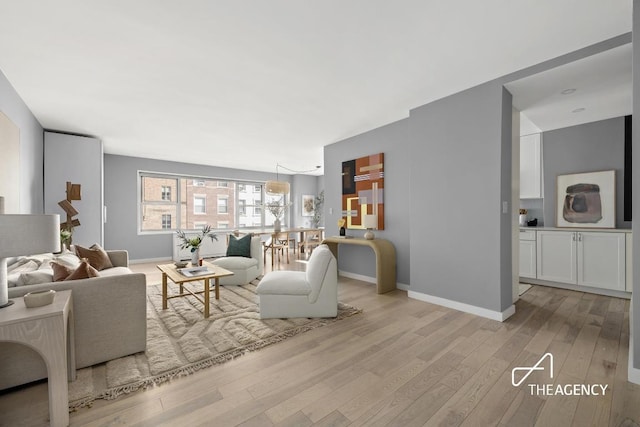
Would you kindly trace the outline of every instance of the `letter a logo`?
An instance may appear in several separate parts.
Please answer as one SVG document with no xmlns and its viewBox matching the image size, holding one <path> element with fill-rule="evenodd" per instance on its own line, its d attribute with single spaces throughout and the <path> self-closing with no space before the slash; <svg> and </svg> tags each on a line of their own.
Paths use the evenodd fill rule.
<svg viewBox="0 0 640 427">
<path fill-rule="evenodd" d="M 545 353 L 534 366 L 530 367 L 516 367 L 512 369 L 512 384 L 515 388 L 519 386 L 531 375 L 532 371 L 543 370 L 545 368 L 540 366 L 543 361 L 547 358 L 549 358 L 550 365 L 549 368 L 549 377 L 553 379 L 553 355 L 550 353 Z M 515 377 L 517 371 L 524 371 L 525 373 L 523 377 L 516 383 Z"/>
</svg>

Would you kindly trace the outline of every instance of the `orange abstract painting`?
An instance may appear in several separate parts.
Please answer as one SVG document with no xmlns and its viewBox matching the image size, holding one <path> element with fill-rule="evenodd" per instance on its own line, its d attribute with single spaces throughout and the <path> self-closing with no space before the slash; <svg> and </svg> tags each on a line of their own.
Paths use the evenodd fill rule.
<svg viewBox="0 0 640 427">
<path fill-rule="evenodd" d="M 363 229 L 363 215 L 377 215 L 378 221 L 377 230 L 384 230 L 384 153 L 380 153 L 351 160 L 342 163 L 342 215 L 346 220 L 346 227 L 352 229 Z"/>
</svg>

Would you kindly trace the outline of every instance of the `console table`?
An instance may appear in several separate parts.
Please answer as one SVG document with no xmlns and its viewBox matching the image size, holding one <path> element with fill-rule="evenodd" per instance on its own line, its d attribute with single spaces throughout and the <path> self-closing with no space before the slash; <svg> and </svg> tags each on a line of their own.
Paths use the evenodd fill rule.
<svg viewBox="0 0 640 427">
<path fill-rule="evenodd" d="M 396 255 L 395 248 L 391 242 L 385 239 L 377 239 L 369 240 L 361 238 L 347 238 L 334 236 L 324 239 L 322 243 L 326 244 L 334 255 L 338 260 L 338 245 L 342 244 L 368 246 L 372 248 L 376 257 L 376 269 L 377 293 L 381 294 L 392 291 L 396 289 Z"/>
<path fill-rule="evenodd" d="M 73 324 L 72 299 L 71 290 L 56 292 L 53 303 L 42 307 L 26 308 L 23 298 L 14 298 L 14 305 L 0 309 L 0 341 L 16 342 L 27 346 L 37 351 L 43 358 L 47 367 L 50 422 L 50 426 L 69 426 L 68 389 L 68 380 L 75 380 L 75 362 Z"/>
</svg>

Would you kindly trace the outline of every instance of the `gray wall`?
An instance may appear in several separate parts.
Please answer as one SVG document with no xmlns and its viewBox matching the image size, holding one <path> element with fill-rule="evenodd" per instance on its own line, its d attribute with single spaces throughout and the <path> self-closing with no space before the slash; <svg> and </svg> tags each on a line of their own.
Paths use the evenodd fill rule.
<svg viewBox="0 0 640 427">
<path fill-rule="evenodd" d="M 410 249 L 412 290 L 433 296 L 501 312 L 511 305 L 511 108 L 510 97 L 498 82 L 489 82 L 412 110 L 410 118 L 410 203 L 411 245 Z M 501 214 L 503 200 L 509 203 L 509 214 Z"/>
<path fill-rule="evenodd" d="M 606 120 L 544 132 L 542 136 L 543 149 L 544 201 L 544 225 L 552 227 L 556 225 L 556 179 L 558 175 L 597 171 L 616 170 L 616 228 L 631 228 L 631 222 L 624 221 L 624 116 Z"/>
<path fill-rule="evenodd" d="M 105 224 L 105 249 L 128 249 L 131 260 L 169 259 L 172 254 L 172 233 L 156 234 L 138 234 L 137 220 L 138 194 L 137 188 L 139 171 L 147 171 L 229 179 L 264 181 L 276 178 L 276 174 L 244 170 L 131 157 L 105 154 L 104 159 L 104 198 L 107 209 L 107 220 Z M 292 177 L 280 175 L 279 179 L 290 181 Z M 295 192 L 293 184 L 290 191 Z"/>
<path fill-rule="evenodd" d="M 20 180 L 19 184 L 20 200 L 20 213 L 29 214 L 43 214 L 43 128 L 11 85 L 2 72 L 0 72 L 0 109 L 20 130 Z M 2 143 L 0 140 L 0 150 Z"/>
<path fill-rule="evenodd" d="M 72 202 L 73 207 L 80 213 L 75 217 L 82 224 L 75 228 L 73 234 L 73 243 L 85 246 L 89 246 L 95 243 L 103 245 L 103 150 L 101 141 L 96 138 L 52 132 L 46 131 L 45 135 L 44 150 L 44 171 L 45 183 L 44 188 L 45 198 L 44 205 L 45 213 L 60 214 L 61 222 L 66 221 L 66 212 L 58 205 L 59 201 L 66 199 L 66 181 L 81 185 L 81 200 Z"/>
<path fill-rule="evenodd" d="M 327 236 L 338 235 L 337 221 L 341 218 L 342 185 L 341 180 L 342 162 L 377 153 L 384 152 L 385 168 L 384 194 L 385 230 L 375 230 L 376 237 L 388 239 L 394 244 L 397 256 L 397 279 L 400 284 L 410 285 L 410 245 L 409 204 L 412 196 L 409 171 L 408 118 L 327 146 L 324 151 L 325 226 Z M 355 247 L 351 245 L 340 245 L 339 250 L 339 269 L 350 273 L 374 278 L 376 275 L 375 260 L 372 250 L 366 247 Z M 364 230 L 347 230 L 348 234 L 362 237 Z"/>
</svg>

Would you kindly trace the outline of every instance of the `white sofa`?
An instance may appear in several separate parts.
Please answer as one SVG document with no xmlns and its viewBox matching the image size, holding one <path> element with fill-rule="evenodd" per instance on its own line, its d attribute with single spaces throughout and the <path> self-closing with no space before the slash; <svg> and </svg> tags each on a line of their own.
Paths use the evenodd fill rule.
<svg viewBox="0 0 640 427">
<path fill-rule="evenodd" d="M 99 271 L 100 277 L 76 280 L 52 282 L 52 270 L 47 268 L 50 259 L 45 254 L 32 257 L 23 257 L 29 262 L 40 263 L 39 268 L 35 270 L 16 274 L 13 281 L 16 286 L 9 288 L 9 299 L 18 298 L 29 292 L 51 289 L 56 290 L 72 290 L 74 316 L 76 369 L 78 369 L 146 350 L 146 276 L 141 273 L 133 273 L 128 267 L 128 252 L 123 250 L 106 251 L 114 267 Z M 8 342 L 0 342 L 0 390 L 48 377 L 43 359 L 33 350 L 20 344 Z"/>
<path fill-rule="evenodd" d="M 252 236 L 250 249 L 251 257 L 233 256 L 217 258 L 212 261 L 212 264 L 219 266 L 234 273 L 234 275 L 220 278 L 218 282 L 222 285 L 240 285 L 247 284 L 262 275 L 264 271 L 262 245 L 260 236 Z"/>
<path fill-rule="evenodd" d="M 260 318 L 331 317 L 337 316 L 338 299 L 337 292 L 337 260 L 326 245 L 320 245 L 312 253 L 305 272 L 295 271 L 274 271 L 267 273 L 261 281 L 256 290 L 259 300 Z"/>
</svg>

